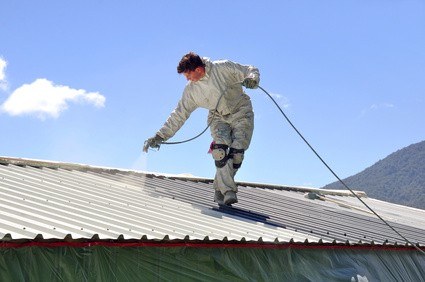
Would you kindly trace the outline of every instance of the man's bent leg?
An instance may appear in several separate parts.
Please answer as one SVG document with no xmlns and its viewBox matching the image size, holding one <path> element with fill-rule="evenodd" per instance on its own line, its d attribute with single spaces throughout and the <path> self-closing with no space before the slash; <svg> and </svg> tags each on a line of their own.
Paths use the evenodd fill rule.
<svg viewBox="0 0 425 282">
<path fill-rule="evenodd" d="M 231 191 L 236 188 L 232 175 L 234 176 L 234 172 L 230 169 L 229 165 L 228 154 L 228 144 L 231 144 L 232 141 L 231 136 L 231 128 L 229 124 L 221 119 L 221 117 L 217 115 L 214 115 L 214 119 L 211 123 L 211 134 L 215 143 L 211 146 L 212 156 L 214 160 L 216 168 L 216 173 L 213 185 L 215 192 L 214 197 L 214 201 L 220 204 L 224 204 L 225 193 L 228 191 Z"/>
<path fill-rule="evenodd" d="M 233 162 L 230 158 L 224 167 L 218 168 L 217 166 L 214 182 L 214 187 L 216 191 L 219 190 L 223 196 L 223 203 L 229 205 L 237 202 L 236 194 L 238 190 L 238 188 L 234 180 L 234 177 L 237 171 L 238 170 L 233 168 Z M 219 203 L 218 201 L 215 202 Z"/>
<path fill-rule="evenodd" d="M 230 147 L 228 157 L 227 165 L 221 170 L 217 169 L 216 176 L 216 180 L 220 180 L 222 193 L 224 196 L 224 203 L 229 205 L 237 202 L 236 194 L 238 190 L 237 186 L 234 180 L 234 176 L 242 164 L 244 157 L 245 150 L 248 149 L 252 136 L 254 124 L 254 116 L 250 107 L 245 108 L 247 109 L 233 115 L 231 123 L 232 133 L 232 142 L 229 147 Z"/>
</svg>

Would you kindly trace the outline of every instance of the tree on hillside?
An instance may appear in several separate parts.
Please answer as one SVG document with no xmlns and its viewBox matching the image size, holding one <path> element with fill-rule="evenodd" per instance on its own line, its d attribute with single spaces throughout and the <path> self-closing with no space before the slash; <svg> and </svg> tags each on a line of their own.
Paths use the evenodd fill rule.
<svg viewBox="0 0 425 282">
<path fill-rule="evenodd" d="M 359 173 L 342 180 L 351 188 L 366 191 L 369 197 L 418 208 L 425 209 L 425 140 L 399 150 L 395 152 Z M 343 185 L 337 181 L 322 187 L 328 189 L 344 189 Z"/>
</svg>

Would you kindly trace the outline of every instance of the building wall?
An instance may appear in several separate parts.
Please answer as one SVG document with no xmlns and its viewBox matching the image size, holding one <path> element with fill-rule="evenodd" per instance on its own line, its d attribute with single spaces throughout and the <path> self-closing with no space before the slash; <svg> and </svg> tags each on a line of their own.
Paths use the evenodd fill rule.
<svg viewBox="0 0 425 282">
<path fill-rule="evenodd" d="M 0 243 L 0 281 L 423 281 L 425 274 L 425 256 L 413 249 L 402 248 L 326 246 L 255 244 L 194 244 L 190 243 L 168 244 L 137 243 L 117 244 L 92 243 L 83 245 L 62 243 L 58 244 L 28 244 L 24 245 Z"/>
</svg>

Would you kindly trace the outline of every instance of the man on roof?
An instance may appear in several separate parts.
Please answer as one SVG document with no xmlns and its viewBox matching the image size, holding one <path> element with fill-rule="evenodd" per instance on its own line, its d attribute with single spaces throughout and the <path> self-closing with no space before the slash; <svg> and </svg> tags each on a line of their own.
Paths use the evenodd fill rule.
<svg viewBox="0 0 425 282">
<path fill-rule="evenodd" d="M 244 65 L 227 60 L 213 61 L 191 52 L 182 57 L 177 67 L 177 72 L 184 75 L 188 81 L 178 105 L 155 136 L 146 140 L 143 150 L 147 152 L 149 148 L 158 148 L 164 142 L 172 137 L 183 125 L 193 111 L 199 107 L 209 109 L 208 122 L 213 140 L 211 147 L 212 156 L 215 162 L 216 172 L 213 185 L 215 190 L 214 201 L 221 205 L 230 205 L 238 202 L 237 196 L 238 188 L 233 178 L 240 167 L 244 158 L 244 153 L 248 148 L 252 138 L 254 123 L 254 114 L 250 98 L 244 91 L 242 86 L 253 89 L 258 87 L 259 81 L 259 72 L 257 68 L 251 65 Z"/>
</svg>

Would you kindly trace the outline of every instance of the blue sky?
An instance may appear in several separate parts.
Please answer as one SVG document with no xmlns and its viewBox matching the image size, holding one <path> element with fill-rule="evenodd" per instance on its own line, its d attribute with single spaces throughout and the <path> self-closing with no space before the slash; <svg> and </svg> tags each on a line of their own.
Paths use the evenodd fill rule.
<svg viewBox="0 0 425 282">
<path fill-rule="evenodd" d="M 194 51 L 213 60 L 228 59 L 244 64 L 253 64 L 260 69 L 262 87 L 272 94 L 296 127 L 337 174 L 342 178 L 358 173 L 398 149 L 425 140 L 425 2 L 420 0 L 268 1 L 187 1 L 7 1 L 0 6 L 0 156 L 37 159 L 175 174 L 187 173 L 212 179 L 215 169 L 211 156 L 207 154 L 211 139 L 209 131 L 194 141 L 180 145 L 163 145 L 158 152 L 142 153 L 143 142 L 160 128 L 179 100 L 186 82 L 184 77 L 176 73 L 176 65 L 184 53 Z M 315 156 L 281 115 L 268 97 L 258 89 L 247 91 L 253 102 L 255 114 L 255 128 L 252 143 L 236 179 L 242 181 L 298 186 L 320 187 L 334 181 L 334 177 Z M 170 142 L 193 137 L 205 128 L 207 111 L 199 108 Z"/>
</svg>

